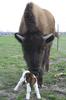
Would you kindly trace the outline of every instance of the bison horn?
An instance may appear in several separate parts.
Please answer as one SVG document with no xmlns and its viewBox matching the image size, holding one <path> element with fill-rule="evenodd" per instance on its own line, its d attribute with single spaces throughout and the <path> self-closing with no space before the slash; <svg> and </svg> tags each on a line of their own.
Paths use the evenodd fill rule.
<svg viewBox="0 0 66 100">
<path fill-rule="evenodd" d="M 24 36 L 20 35 L 19 33 L 15 33 L 15 36 L 17 40 L 21 42 L 24 41 Z"/>
<path fill-rule="evenodd" d="M 45 36 L 43 36 L 43 40 L 44 39 L 46 43 L 48 43 L 54 40 L 54 36 L 52 32 L 51 34 L 49 34 Z"/>
</svg>

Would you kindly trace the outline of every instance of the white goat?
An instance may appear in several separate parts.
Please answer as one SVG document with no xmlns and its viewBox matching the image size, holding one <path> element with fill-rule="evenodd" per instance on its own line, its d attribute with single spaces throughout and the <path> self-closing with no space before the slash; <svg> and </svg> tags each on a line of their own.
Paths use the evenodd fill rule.
<svg viewBox="0 0 66 100">
<path fill-rule="evenodd" d="M 18 83 L 14 89 L 14 91 L 18 91 L 19 86 L 24 82 L 26 83 L 27 91 L 26 96 L 26 100 L 29 100 L 30 99 L 31 87 L 32 85 L 34 87 L 36 95 L 38 100 L 41 99 L 40 92 L 39 91 L 37 79 L 35 75 L 30 72 L 31 71 L 25 70 L 27 71 L 24 71 Z"/>
</svg>

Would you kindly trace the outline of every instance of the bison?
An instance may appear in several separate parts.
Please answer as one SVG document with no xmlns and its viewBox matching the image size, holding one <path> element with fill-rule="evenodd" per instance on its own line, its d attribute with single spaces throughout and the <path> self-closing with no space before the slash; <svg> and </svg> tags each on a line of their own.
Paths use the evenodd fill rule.
<svg viewBox="0 0 66 100">
<path fill-rule="evenodd" d="M 24 55 L 24 58 L 27 64 L 28 70 L 30 71 L 37 76 L 39 86 L 43 85 L 42 84 L 42 78 L 44 70 L 44 68 L 47 72 L 49 69 L 49 61 L 50 49 L 52 45 L 52 42 L 57 35 L 55 31 L 55 21 L 54 17 L 50 12 L 45 9 L 40 8 L 40 7 L 35 4 L 31 2 L 27 4 L 23 15 L 21 21 L 19 29 L 19 32 L 14 34 L 16 35 L 15 36 L 17 40 L 21 43 Z"/>
</svg>

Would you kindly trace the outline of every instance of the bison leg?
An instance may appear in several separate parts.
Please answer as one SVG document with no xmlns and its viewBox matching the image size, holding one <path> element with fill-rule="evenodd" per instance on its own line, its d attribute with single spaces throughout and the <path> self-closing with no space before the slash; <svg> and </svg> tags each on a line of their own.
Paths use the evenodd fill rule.
<svg viewBox="0 0 66 100">
<path fill-rule="evenodd" d="M 40 88 L 42 87 L 43 79 L 43 72 L 40 68 L 39 70 L 39 74 L 35 77 L 37 77 L 39 89 Z"/>
<path fill-rule="evenodd" d="M 48 73 L 49 67 L 49 58 L 51 45 L 50 45 L 46 47 L 45 50 L 45 51 L 42 64 L 42 68 L 46 70 L 44 71 L 47 71 Z"/>
</svg>

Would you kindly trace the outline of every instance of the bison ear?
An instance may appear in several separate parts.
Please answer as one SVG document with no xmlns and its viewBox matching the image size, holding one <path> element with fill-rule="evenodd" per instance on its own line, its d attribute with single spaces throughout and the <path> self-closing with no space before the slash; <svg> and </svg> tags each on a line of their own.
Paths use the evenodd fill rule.
<svg viewBox="0 0 66 100">
<path fill-rule="evenodd" d="M 44 36 L 43 37 L 44 41 L 47 43 L 48 43 L 54 40 L 54 36 L 52 32 L 51 34 Z"/>
<path fill-rule="evenodd" d="M 15 37 L 19 42 L 23 42 L 24 40 L 24 36 L 20 35 L 20 33 L 15 33 Z"/>
</svg>

